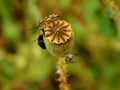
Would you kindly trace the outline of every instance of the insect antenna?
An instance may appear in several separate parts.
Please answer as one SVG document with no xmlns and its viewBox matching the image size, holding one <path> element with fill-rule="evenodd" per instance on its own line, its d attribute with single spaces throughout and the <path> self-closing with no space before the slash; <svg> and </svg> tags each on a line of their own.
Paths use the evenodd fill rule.
<svg viewBox="0 0 120 90">
<path fill-rule="evenodd" d="M 41 30 L 39 29 L 41 24 L 40 20 L 38 24 L 38 25 L 33 26 L 30 30 L 29 28 L 28 31 L 31 31 L 33 34 L 38 33 L 36 32 Z"/>
</svg>

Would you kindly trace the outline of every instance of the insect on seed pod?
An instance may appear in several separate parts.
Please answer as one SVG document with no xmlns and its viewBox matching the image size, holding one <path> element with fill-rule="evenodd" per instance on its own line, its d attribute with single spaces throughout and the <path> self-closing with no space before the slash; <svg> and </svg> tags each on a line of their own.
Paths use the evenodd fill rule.
<svg viewBox="0 0 120 90">
<path fill-rule="evenodd" d="M 49 19 L 45 18 L 47 19 L 44 19 L 44 23 L 41 24 L 41 26 L 44 30 L 44 34 L 43 37 L 45 45 L 50 54 L 54 55 L 52 56 L 60 57 L 64 56 L 70 53 L 70 52 L 72 48 L 74 39 L 73 32 L 73 31 L 70 24 L 64 20 L 60 20 L 60 18 L 58 18 L 58 16 L 54 14 L 53 14 L 49 16 Z"/>
</svg>

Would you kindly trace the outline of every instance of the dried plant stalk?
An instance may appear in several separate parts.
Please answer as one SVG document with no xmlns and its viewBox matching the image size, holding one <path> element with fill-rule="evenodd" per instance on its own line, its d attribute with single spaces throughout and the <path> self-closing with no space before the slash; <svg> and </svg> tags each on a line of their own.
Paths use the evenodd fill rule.
<svg viewBox="0 0 120 90">
<path fill-rule="evenodd" d="M 59 57 L 58 60 L 59 58 L 58 63 L 58 68 L 57 72 L 60 76 L 58 79 L 58 81 L 61 83 L 59 84 L 60 90 L 68 90 L 67 80 L 67 76 L 66 71 L 67 73 L 66 69 L 66 65 L 65 58 L 63 57 Z"/>
<path fill-rule="evenodd" d="M 118 36 L 120 39 L 120 11 L 119 7 L 115 4 L 115 0 L 103 0 L 103 1 L 110 9 L 113 15 L 113 17 L 116 23 L 118 30 Z"/>
</svg>

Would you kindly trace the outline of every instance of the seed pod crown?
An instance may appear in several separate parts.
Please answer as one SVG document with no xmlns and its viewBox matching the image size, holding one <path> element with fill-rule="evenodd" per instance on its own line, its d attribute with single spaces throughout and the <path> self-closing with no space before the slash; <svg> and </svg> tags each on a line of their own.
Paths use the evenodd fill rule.
<svg viewBox="0 0 120 90">
<path fill-rule="evenodd" d="M 45 31 L 45 37 L 50 40 L 50 42 L 57 44 L 61 44 L 67 42 L 69 38 L 70 39 L 71 38 L 72 30 L 70 24 L 63 20 L 56 20 L 52 22 L 44 29 Z"/>
<path fill-rule="evenodd" d="M 49 40 L 51 43 L 60 44 L 67 42 L 71 37 L 72 33 L 71 25 L 67 22 L 64 20 L 60 20 L 60 16 L 53 14 L 52 15 L 46 16 L 40 24 L 40 28 L 44 30 L 44 34 L 45 38 Z"/>
</svg>

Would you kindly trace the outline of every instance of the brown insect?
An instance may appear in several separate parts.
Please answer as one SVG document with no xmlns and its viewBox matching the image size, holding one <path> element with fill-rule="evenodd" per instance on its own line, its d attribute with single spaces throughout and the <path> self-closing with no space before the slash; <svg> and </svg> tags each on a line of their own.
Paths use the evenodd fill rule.
<svg viewBox="0 0 120 90">
<path fill-rule="evenodd" d="M 53 14 L 48 16 L 47 16 L 44 18 L 43 19 L 40 23 L 39 21 L 39 26 L 38 24 L 37 28 L 44 29 L 47 25 L 48 27 L 50 23 L 59 19 L 61 17 L 58 15 Z"/>
</svg>

